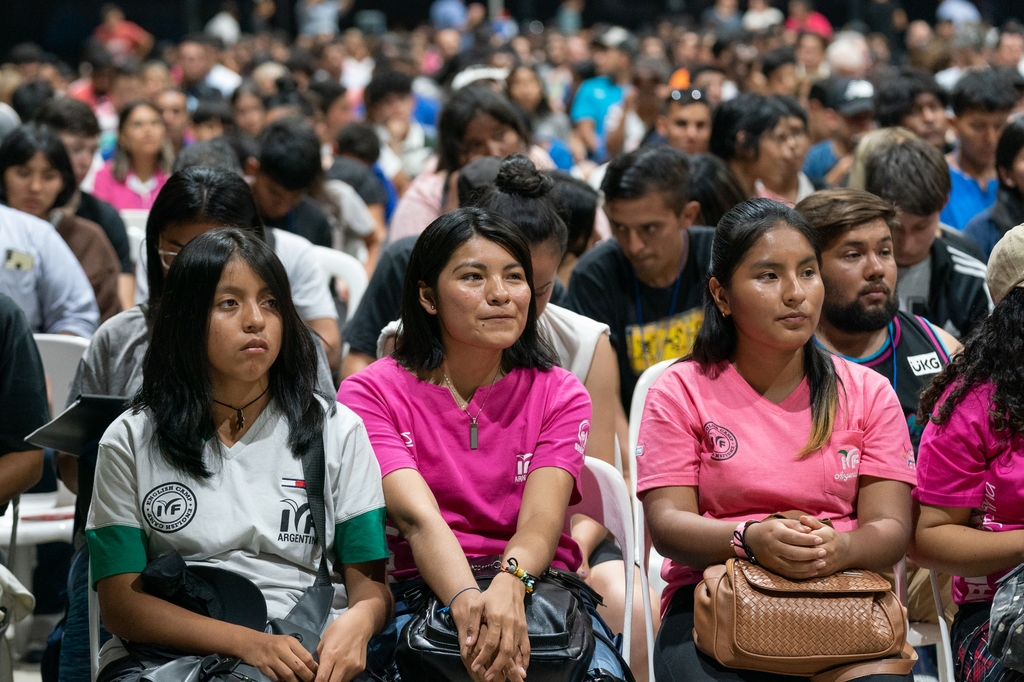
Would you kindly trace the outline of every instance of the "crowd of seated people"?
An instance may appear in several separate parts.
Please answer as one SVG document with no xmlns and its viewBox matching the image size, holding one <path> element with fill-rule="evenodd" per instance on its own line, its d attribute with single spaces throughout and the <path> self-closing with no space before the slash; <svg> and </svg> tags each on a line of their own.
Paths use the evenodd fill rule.
<svg viewBox="0 0 1024 682">
<path fill-rule="evenodd" d="M 912 20 L 897 1 L 875 0 L 863 19 L 833 26 L 834 8 L 718 0 L 697 16 L 682 10 L 595 23 L 579 2 L 564 2 L 549 24 L 454 0 L 432 2 L 429 22 L 409 31 L 369 25 L 336 0 L 298 0 L 298 36 L 282 31 L 272 2 L 225 3 L 202 32 L 157 42 L 145 20 L 108 5 L 74 68 L 30 42 L 0 53 L 0 504 L 60 482 L 76 496 L 72 560 L 55 585 L 36 582 L 63 604 L 63 619 L 42 653 L 45 682 L 236 679 L 317 682 L 419 679 L 782 682 L 794 676 L 726 660 L 703 639 L 702 579 L 732 558 L 789 581 L 818 581 L 870 570 L 906 586 L 903 607 L 910 621 L 951 624 L 952 650 L 906 652 L 843 679 L 889 682 L 937 676 L 936 655 L 952 656 L 956 682 L 1014 682 L 1022 675 L 999 650 L 1004 624 L 990 623 L 993 600 L 1024 560 L 1024 508 L 1013 464 L 1024 443 L 1024 15 L 963 0 L 943 0 L 932 21 Z M 72 456 L 24 440 L 85 394 L 118 397 L 126 410 Z M 594 461 L 607 465 L 645 523 L 628 554 L 606 519 L 571 511 L 591 496 Z M 538 612 L 554 585 L 571 596 L 587 646 L 555 674 Z M 64 405 L 52 404 L 53 382 L 32 335 L 68 335 L 87 340 Z M 97 592 L 101 624 L 98 677 L 91 678 L 89 590 Z M 448 655 L 409 652 L 443 625 L 453 632 Z M 185 594 L 160 591 L 170 554 Z M 246 590 L 246 609 L 200 605 L 195 588 L 230 605 Z M 665 587 L 641 587 L 649 567 Z M 302 620 L 308 640 L 287 633 Z M 339 258 L 361 276 L 341 275 Z"/>
</svg>

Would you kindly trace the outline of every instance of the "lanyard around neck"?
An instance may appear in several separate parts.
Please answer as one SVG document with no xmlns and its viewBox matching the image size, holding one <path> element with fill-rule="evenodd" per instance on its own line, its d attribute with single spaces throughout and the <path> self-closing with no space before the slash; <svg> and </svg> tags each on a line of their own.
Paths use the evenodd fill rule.
<svg viewBox="0 0 1024 682">
<path fill-rule="evenodd" d="M 684 249 L 683 257 L 674 285 L 669 309 L 667 317 L 671 318 L 675 311 L 682 278 L 682 274 L 689 256 L 688 249 L 689 244 L 688 233 Z M 644 325 L 642 307 L 642 303 L 639 278 L 637 277 L 635 268 L 630 267 L 632 272 L 636 302 L 636 312 L 638 325 L 642 331 Z"/>
</svg>

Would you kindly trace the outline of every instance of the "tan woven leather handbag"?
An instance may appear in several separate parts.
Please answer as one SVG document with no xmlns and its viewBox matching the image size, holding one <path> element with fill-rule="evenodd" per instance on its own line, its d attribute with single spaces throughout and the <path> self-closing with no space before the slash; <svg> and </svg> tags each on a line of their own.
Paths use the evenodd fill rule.
<svg viewBox="0 0 1024 682">
<path fill-rule="evenodd" d="M 697 648 L 727 667 L 809 677 L 818 675 L 833 682 L 851 677 L 843 672 L 842 667 L 869 662 L 872 672 L 908 673 L 915 659 L 906 643 L 906 612 L 884 578 L 870 571 L 848 571 L 821 578 L 791 580 L 744 560 L 731 558 L 723 565 L 714 565 L 704 571 L 704 580 L 695 588 L 694 637 Z M 878 659 L 887 659 L 878 671 Z"/>
</svg>

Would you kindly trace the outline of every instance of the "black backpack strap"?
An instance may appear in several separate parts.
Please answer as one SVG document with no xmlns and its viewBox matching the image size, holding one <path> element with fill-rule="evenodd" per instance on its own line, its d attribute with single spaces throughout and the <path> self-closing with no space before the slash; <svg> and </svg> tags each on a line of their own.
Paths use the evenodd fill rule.
<svg viewBox="0 0 1024 682">
<path fill-rule="evenodd" d="M 326 543 L 326 517 L 324 496 L 325 484 L 325 453 L 322 435 L 318 436 L 302 458 L 302 465 L 310 513 L 322 552 L 321 560 L 314 585 L 322 586 L 331 584 L 330 571 L 328 560 L 328 549 Z"/>
</svg>

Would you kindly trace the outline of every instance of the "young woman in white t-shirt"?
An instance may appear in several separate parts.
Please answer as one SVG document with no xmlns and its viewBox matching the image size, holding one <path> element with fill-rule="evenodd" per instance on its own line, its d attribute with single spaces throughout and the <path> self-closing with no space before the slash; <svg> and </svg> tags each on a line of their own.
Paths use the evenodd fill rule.
<svg viewBox="0 0 1024 682">
<path fill-rule="evenodd" d="M 793 580 L 828 575 L 849 569 L 888 570 L 905 554 L 911 535 L 911 489 L 916 481 L 914 455 L 902 410 L 888 379 L 869 369 L 827 354 L 813 339 L 824 298 L 816 236 L 800 214 L 776 201 L 756 199 L 741 203 L 724 216 L 716 227 L 703 320 L 692 354 L 668 368 L 649 390 L 637 444 L 638 491 L 655 548 L 668 559 L 661 571 L 668 584 L 662 599 L 663 622 L 655 647 L 655 675 L 660 682 L 778 682 L 793 678 L 755 671 L 728 668 L 697 649 L 694 639 L 694 589 L 704 569 L 739 555 Z M 887 682 L 903 680 L 904 676 L 886 675 Z M 766 518 L 781 511 L 786 519 Z"/>
<path fill-rule="evenodd" d="M 142 666 L 127 653 L 121 640 L 169 647 L 188 654 L 215 654 L 239 658 L 274 680 L 311 682 L 315 679 L 349 681 L 364 670 L 368 639 L 383 628 L 392 602 L 385 577 L 384 502 L 379 469 L 360 419 L 317 391 L 315 344 L 294 309 L 284 268 L 265 242 L 242 230 L 220 229 L 198 236 L 179 252 L 168 271 L 143 369 L 143 384 L 127 411 L 109 427 L 100 443 L 92 505 L 87 526 L 92 572 L 105 626 L 115 637 L 102 649 L 99 681 L 122 682 L 138 679 Z M 330 550 L 342 575 L 348 606 L 322 631 L 317 660 L 294 637 L 269 634 L 209 618 L 147 593 L 139 576 L 150 561 L 174 550 L 190 565 L 212 566 L 234 572 L 254 583 L 265 599 L 268 619 L 285 617 L 316 577 L 322 543 Z M 317 541 L 300 458 L 322 438 L 325 458 L 325 539 Z"/>
</svg>

